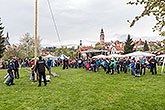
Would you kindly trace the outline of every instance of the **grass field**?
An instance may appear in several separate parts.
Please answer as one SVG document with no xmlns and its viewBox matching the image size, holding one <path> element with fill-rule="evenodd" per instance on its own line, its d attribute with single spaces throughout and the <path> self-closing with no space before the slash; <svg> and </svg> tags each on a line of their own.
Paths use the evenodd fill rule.
<svg viewBox="0 0 165 110">
<path fill-rule="evenodd" d="M 3 83 L 3 77 L 5 76 L 6 70 L 0 70 L 0 110 L 121 110 L 165 110 L 165 73 L 160 73 L 156 76 L 151 75 L 149 72 L 144 76 L 139 77 L 139 78 L 131 76 L 130 74 L 124 74 L 124 73 L 112 75 L 107 75 L 102 71 L 98 73 L 88 72 L 82 69 L 75 69 L 63 70 L 60 68 L 53 68 L 53 72 L 55 72 L 60 75 L 60 78 L 55 78 L 51 77 L 52 81 L 48 83 L 47 87 L 44 87 L 42 82 L 42 87 L 38 88 L 38 82 L 33 84 L 30 80 L 30 74 L 23 69 L 19 72 L 21 77 L 18 81 L 16 78 L 15 83 L 16 85 L 8 87 Z"/>
</svg>

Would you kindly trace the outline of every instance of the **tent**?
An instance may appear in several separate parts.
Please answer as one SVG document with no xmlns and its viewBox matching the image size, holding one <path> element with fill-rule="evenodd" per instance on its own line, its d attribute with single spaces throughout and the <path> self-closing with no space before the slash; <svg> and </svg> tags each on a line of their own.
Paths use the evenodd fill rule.
<svg viewBox="0 0 165 110">
<path fill-rule="evenodd" d="M 116 54 L 112 54 L 106 57 L 109 57 L 107 58 L 118 57 L 124 57 L 124 55 Z"/>
<path fill-rule="evenodd" d="M 162 58 L 160 57 L 164 58 L 162 68 L 161 72 L 163 72 L 165 63 L 165 54 L 157 56 L 158 58 Z"/>
<path fill-rule="evenodd" d="M 153 54 L 147 53 L 145 52 L 138 51 L 124 55 L 125 56 L 140 57 L 142 57 L 147 56 L 145 57 L 150 56 L 156 56 Z"/>
<path fill-rule="evenodd" d="M 63 54 L 57 58 L 60 59 L 69 59 L 69 57 L 68 57 Z"/>
<path fill-rule="evenodd" d="M 92 57 L 93 58 L 107 58 L 107 56 L 103 55 L 100 55 Z"/>
<path fill-rule="evenodd" d="M 48 55 L 44 57 L 43 58 L 47 60 L 49 58 L 53 60 L 56 60 L 58 58 L 54 56 L 53 56 L 49 54 L 50 55 Z"/>
<path fill-rule="evenodd" d="M 156 57 L 160 58 L 161 57 L 165 58 L 165 54 L 157 56 Z"/>
<path fill-rule="evenodd" d="M 99 53 L 100 52 L 101 54 L 101 51 L 99 50 L 90 49 L 92 50 L 83 51 L 83 53 Z"/>
</svg>

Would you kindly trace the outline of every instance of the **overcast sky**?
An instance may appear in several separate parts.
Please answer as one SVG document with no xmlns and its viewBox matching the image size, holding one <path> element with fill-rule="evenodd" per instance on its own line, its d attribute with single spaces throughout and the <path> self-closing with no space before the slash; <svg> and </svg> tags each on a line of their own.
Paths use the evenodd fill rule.
<svg viewBox="0 0 165 110">
<path fill-rule="evenodd" d="M 63 44 L 68 44 L 74 43 L 78 44 L 80 39 L 84 40 L 84 44 L 89 41 L 89 43 L 93 41 L 95 42 L 99 41 L 99 37 L 101 28 L 103 27 L 105 32 L 105 39 L 107 42 L 113 40 L 119 40 L 123 41 L 127 38 L 127 34 L 131 34 L 134 40 L 141 39 L 139 38 L 150 40 L 157 40 L 164 39 L 159 36 L 157 32 L 153 33 L 151 28 L 155 25 L 155 21 L 154 17 L 146 17 L 137 22 L 133 28 L 129 28 L 129 23 L 128 25 L 127 20 L 132 20 L 135 16 L 140 14 L 143 10 L 143 6 L 130 6 L 125 4 L 130 0 L 50 0 L 55 17 L 59 30 L 61 40 Z M 10 43 L 18 43 L 19 38 L 24 34 L 28 32 L 34 35 L 34 0 L 0 0 L 0 16 L 5 27 L 5 33 L 9 31 L 10 37 Z M 42 39 L 42 45 L 52 44 L 57 45 L 58 38 L 54 29 L 47 2 L 47 0 L 37 0 L 39 1 L 38 30 L 39 35 Z"/>
</svg>

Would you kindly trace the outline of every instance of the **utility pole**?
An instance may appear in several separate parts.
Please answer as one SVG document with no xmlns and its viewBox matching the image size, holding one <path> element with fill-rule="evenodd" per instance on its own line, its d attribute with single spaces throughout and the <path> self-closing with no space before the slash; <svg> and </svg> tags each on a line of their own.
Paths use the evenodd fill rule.
<svg viewBox="0 0 165 110">
<path fill-rule="evenodd" d="M 38 8 L 37 10 L 38 6 L 37 0 L 36 0 L 35 5 L 35 63 L 36 65 L 37 57 L 37 18 L 38 10 L 37 12 Z"/>
</svg>

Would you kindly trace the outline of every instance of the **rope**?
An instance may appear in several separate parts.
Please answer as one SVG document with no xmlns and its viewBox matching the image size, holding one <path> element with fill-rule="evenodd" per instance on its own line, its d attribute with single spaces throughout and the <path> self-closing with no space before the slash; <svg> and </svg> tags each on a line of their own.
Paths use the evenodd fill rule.
<svg viewBox="0 0 165 110">
<path fill-rule="evenodd" d="M 55 30 L 55 31 L 57 34 L 57 35 L 59 42 L 61 45 L 62 47 L 62 45 L 59 32 L 58 29 L 55 19 L 51 5 L 50 0 L 47 0 L 50 12 L 52 19 Z"/>
</svg>

